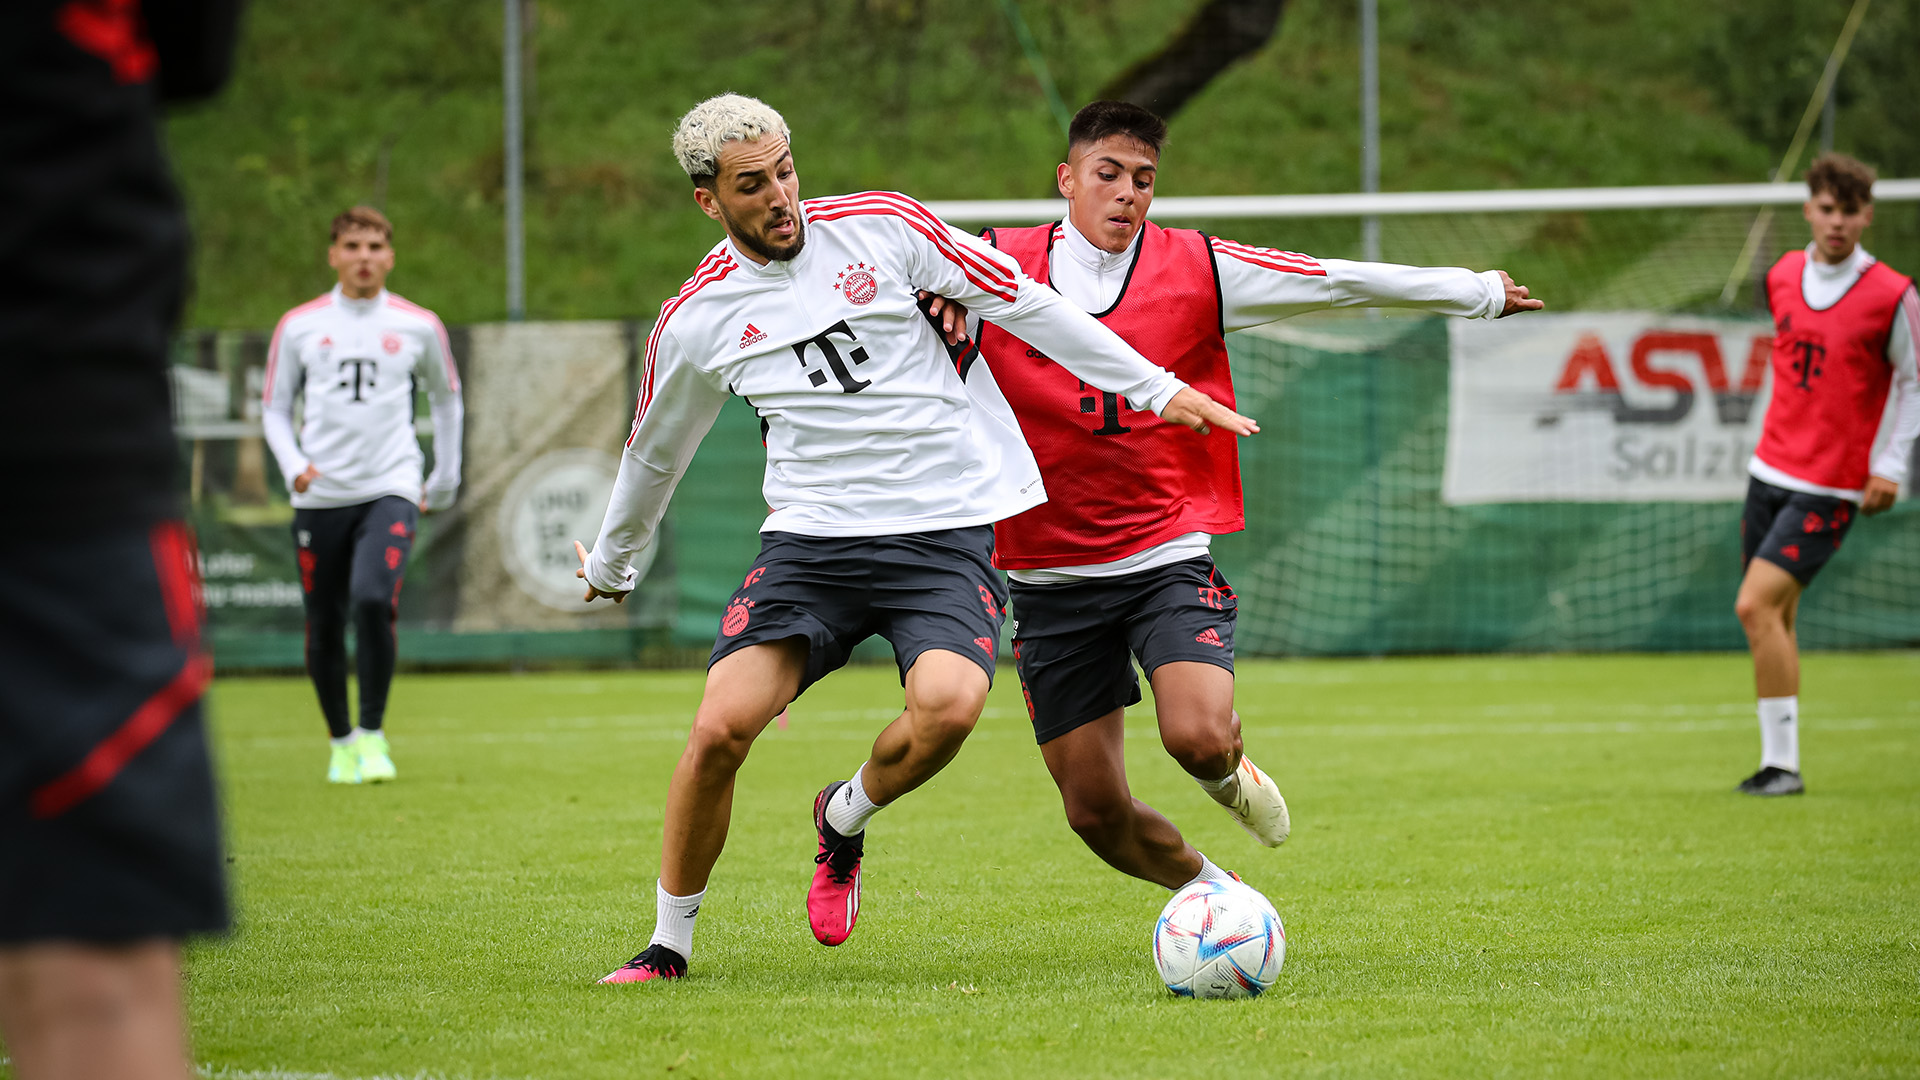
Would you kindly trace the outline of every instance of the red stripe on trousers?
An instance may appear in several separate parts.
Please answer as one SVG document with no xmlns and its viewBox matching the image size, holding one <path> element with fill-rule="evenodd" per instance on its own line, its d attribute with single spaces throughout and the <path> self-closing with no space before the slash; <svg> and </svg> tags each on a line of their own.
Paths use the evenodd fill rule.
<svg viewBox="0 0 1920 1080">
<path fill-rule="evenodd" d="M 105 787 L 144 749 L 169 727 L 181 711 L 199 699 L 212 675 L 212 658 L 199 651 L 202 615 L 202 598 L 194 562 L 196 544 L 191 530 L 181 522 L 164 522 L 153 527 L 149 537 L 163 607 L 173 640 L 189 653 L 186 663 L 170 682 L 141 705 L 118 729 L 95 746 L 75 768 L 36 790 L 30 798 L 33 816 L 44 819 L 58 816 Z"/>
<path fill-rule="evenodd" d="M 204 653 L 193 653 L 170 683 L 141 705 L 123 725 L 101 742 L 73 769 L 33 792 L 29 805 L 34 818 L 49 819 L 65 813 L 109 784 L 139 752 L 146 748 L 173 723 L 179 713 L 199 699 L 212 675 L 212 659 Z"/>
</svg>

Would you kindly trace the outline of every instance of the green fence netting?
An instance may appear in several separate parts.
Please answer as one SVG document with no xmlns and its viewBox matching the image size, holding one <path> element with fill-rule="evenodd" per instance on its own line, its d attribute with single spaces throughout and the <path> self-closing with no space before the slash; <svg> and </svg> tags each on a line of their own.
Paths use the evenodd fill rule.
<svg viewBox="0 0 1920 1080">
<path fill-rule="evenodd" d="M 1744 643 L 1731 606 L 1740 574 L 1737 502 L 1549 502 L 1449 506 L 1441 497 L 1449 408 L 1447 320 L 1426 317 L 1318 321 L 1295 333 L 1230 337 L 1240 409 L 1262 421 L 1263 433 L 1241 445 L 1249 528 L 1216 541 L 1215 555 L 1241 596 L 1238 646 L 1244 655 L 1355 655 L 1415 652 L 1736 649 Z M 455 337 L 469 386 L 469 489 L 458 511 L 425 519 L 400 607 L 402 660 L 416 664 L 695 661 L 713 640 L 723 607 L 757 553 L 764 455 L 756 416 L 738 399 L 725 407 L 670 506 L 659 554 L 636 601 L 586 617 L 529 604 L 492 566 L 503 480 L 485 479 L 487 452 L 498 450 L 502 478 L 549 447 L 530 438 L 507 454 L 497 433 L 477 449 L 474 432 L 535 427 L 526 384 L 494 374 L 557 361 L 523 358 L 514 335 L 543 333 L 540 323 L 475 329 Z M 183 341 L 180 359 L 203 398 L 182 442 L 194 521 L 201 538 L 215 646 L 223 670 L 299 666 L 302 616 L 284 490 L 246 412 L 265 342 L 260 334 L 201 334 Z M 1860 522 L 1801 604 L 1798 633 L 1807 648 L 1920 645 L 1920 513 L 1905 499 L 1889 514 Z M 630 400 L 624 390 L 591 404 L 592 419 L 542 427 L 548 444 L 617 447 Z M 643 326 L 608 324 L 577 332 L 577 348 L 624 349 L 603 366 L 630 379 Z"/>
</svg>

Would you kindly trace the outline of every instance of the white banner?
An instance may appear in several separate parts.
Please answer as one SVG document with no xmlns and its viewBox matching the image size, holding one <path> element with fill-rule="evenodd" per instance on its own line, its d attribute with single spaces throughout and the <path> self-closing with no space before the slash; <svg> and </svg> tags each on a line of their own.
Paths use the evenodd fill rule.
<svg viewBox="0 0 1920 1080">
<path fill-rule="evenodd" d="M 1450 321 L 1450 411 L 1443 498 L 1450 504 L 1546 501 L 1738 501 L 1745 496 L 1748 461 L 1757 443 L 1771 386 L 1769 352 L 1772 327 L 1766 320 L 1700 318 L 1641 313 L 1526 315 L 1496 321 Z"/>
</svg>

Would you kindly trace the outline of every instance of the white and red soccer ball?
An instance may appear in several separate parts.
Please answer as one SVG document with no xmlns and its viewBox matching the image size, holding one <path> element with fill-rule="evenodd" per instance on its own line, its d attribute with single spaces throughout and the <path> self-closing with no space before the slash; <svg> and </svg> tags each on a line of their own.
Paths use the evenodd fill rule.
<svg viewBox="0 0 1920 1080">
<path fill-rule="evenodd" d="M 1259 995 L 1275 983 L 1284 961 L 1285 934 L 1280 917 L 1265 897 L 1251 887 L 1235 881 L 1199 881 L 1179 890 L 1165 906 L 1153 930 L 1152 941 L 1154 962 L 1167 987 L 1177 995 L 1200 998 L 1239 998 Z"/>
</svg>

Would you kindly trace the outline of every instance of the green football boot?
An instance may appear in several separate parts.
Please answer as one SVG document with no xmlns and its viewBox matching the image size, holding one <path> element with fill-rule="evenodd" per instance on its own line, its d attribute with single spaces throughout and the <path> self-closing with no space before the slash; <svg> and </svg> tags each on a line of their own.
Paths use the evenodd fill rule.
<svg viewBox="0 0 1920 1080">
<path fill-rule="evenodd" d="M 353 744 L 334 744 L 331 748 L 331 757 L 327 777 L 329 783 L 342 784 L 359 784 L 362 780 L 360 759 Z"/>
<path fill-rule="evenodd" d="M 378 783 L 394 780 L 396 776 L 396 769 L 390 757 L 388 741 L 382 732 L 363 732 L 352 746 L 358 756 L 358 775 L 363 782 Z"/>
</svg>

